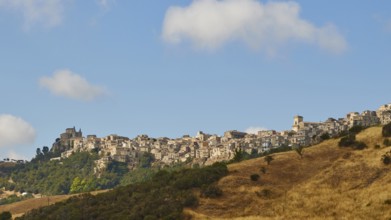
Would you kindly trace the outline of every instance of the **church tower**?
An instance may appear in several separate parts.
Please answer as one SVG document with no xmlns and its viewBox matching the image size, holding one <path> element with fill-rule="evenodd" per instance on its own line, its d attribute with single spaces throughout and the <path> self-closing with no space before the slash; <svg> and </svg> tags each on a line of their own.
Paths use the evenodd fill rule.
<svg viewBox="0 0 391 220">
<path fill-rule="evenodd" d="M 293 131 L 298 132 L 300 129 L 303 122 L 303 117 L 298 115 L 294 116 L 294 122 L 292 128 Z"/>
</svg>

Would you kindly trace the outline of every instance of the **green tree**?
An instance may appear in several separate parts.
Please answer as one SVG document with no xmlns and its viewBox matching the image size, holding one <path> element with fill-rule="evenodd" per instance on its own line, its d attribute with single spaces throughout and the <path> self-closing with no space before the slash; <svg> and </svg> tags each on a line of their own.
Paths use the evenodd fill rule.
<svg viewBox="0 0 391 220">
<path fill-rule="evenodd" d="M 140 167 L 143 168 L 150 168 L 152 163 L 155 159 L 153 154 L 146 152 L 144 152 L 140 159 Z"/>
<path fill-rule="evenodd" d="M 43 155 L 42 154 L 42 153 L 40 148 L 37 148 L 36 151 L 36 157 Z"/>
<path fill-rule="evenodd" d="M 391 164 L 391 151 L 388 152 L 383 155 L 382 156 L 381 161 L 386 165 L 387 165 Z"/>
<path fill-rule="evenodd" d="M 75 177 L 72 182 L 72 184 L 70 188 L 70 193 L 77 193 L 82 192 L 85 183 L 83 183 L 83 182 L 79 177 Z"/>
<path fill-rule="evenodd" d="M 208 186 L 204 186 L 201 190 L 201 195 L 202 197 L 211 198 L 215 198 L 220 197 L 223 193 L 223 192 L 220 187 L 219 187 L 216 185 L 210 185 Z"/>
<path fill-rule="evenodd" d="M 266 165 L 270 165 L 271 161 L 275 160 L 274 159 L 271 155 L 268 155 L 264 157 L 264 161 L 268 164 Z"/>
<path fill-rule="evenodd" d="M 0 216 L 0 220 L 11 220 L 12 219 L 12 215 L 9 211 L 5 211 L 1 213 Z"/>
<path fill-rule="evenodd" d="M 356 138 L 354 134 L 348 134 L 350 135 L 341 138 L 338 144 L 340 148 L 341 147 L 349 147 L 355 144 L 356 142 Z"/>
<path fill-rule="evenodd" d="M 330 135 L 326 132 L 327 133 L 323 133 L 320 137 L 322 141 L 330 139 Z"/>
<path fill-rule="evenodd" d="M 45 155 L 47 155 L 49 151 L 49 148 L 46 146 L 45 145 L 42 149 L 42 153 Z"/>
<path fill-rule="evenodd" d="M 366 128 L 360 125 L 356 125 L 352 127 L 349 129 L 349 131 L 350 133 L 357 134 L 361 132 L 361 131 L 365 129 Z"/>
<path fill-rule="evenodd" d="M 295 152 L 301 157 L 299 158 L 303 158 L 304 148 L 303 146 L 299 145 L 296 146 L 292 148 L 296 151 Z"/>
<path fill-rule="evenodd" d="M 391 123 L 387 123 L 389 124 L 384 125 L 382 129 L 382 133 L 383 137 L 391 137 Z"/>
<path fill-rule="evenodd" d="M 239 149 L 235 149 L 234 158 L 233 156 L 232 162 L 239 162 L 243 160 L 244 158 L 244 153 L 242 149 L 240 147 Z"/>
<path fill-rule="evenodd" d="M 252 174 L 251 176 L 250 174 L 250 179 L 253 181 L 258 181 L 258 180 L 260 177 L 260 175 L 256 174 Z"/>
</svg>

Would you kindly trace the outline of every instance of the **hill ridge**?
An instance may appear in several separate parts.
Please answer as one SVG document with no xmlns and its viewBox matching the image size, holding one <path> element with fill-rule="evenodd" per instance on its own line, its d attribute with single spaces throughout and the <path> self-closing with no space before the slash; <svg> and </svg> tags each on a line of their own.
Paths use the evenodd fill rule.
<svg viewBox="0 0 391 220">
<path fill-rule="evenodd" d="M 391 218 L 391 210 L 390 205 L 385 204 L 386 199 L 391 199 L 391 169 L 380 161 L 381 155 L 390 150 L 390 148 L 374 149 L 375 144 L 382 143 L 381 127 L 371 127 L 357 135 L 357 139 L 366 143 L 368 148 L 360 151 L 338 147 L 338 139 L 329 140 L 305 149 L 303 160 L 293 151 L 273 154 L 274 159 L 269 166 L 260 158 L 253 159 L 229 165 L 229 175 L 221 179 L 218 183 L 224 193 L 220 199 L 208 199 L 200 198 L 200 205 L 194 209 L 186 209 L 185 212 L 197 219 L 324 219 L 384 219 Z M 250 180 L 249 176 L 255 173 L 261 176 L 259 181 L 255 182 Z M 261 167 L 267 167 L 266 175 L 260 172 Z"/>
</svg>

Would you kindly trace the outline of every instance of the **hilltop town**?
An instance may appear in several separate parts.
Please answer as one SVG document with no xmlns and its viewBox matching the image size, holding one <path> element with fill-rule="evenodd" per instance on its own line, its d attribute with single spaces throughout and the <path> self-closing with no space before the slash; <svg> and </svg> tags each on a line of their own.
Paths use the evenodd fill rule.
<svg viewBox="0 0 391 220">
<path fill-rule="evenodd" d="M 74 128 L 69 128 L 57 138 L 50 151 L 56 151 L 61 153 L 61 157 L 51 159 L 56 160 L 68 157 L 75 152 L 88 151 L 97 151 L 101 158 L 97 161 L 97 170 L 104 169 L 110 161 L 126 162 L 130 167 L 136 167 L 140 162 L 140 158 L 146 155 L 152 156 L 153 164 L 157 166 L 171 165 L 177 163 L 187 163 L 203 165 L 207 165 L 219 161 L 225 161 L 233 158 L 236 150 L 240 149 L 249 154 L 257 154 L 285 146 L 307 146 L 319 143 L 322 139 L 336 136 L 342 132 L 347 131 L 354 126 L 362 126 L 366 127 L 381 124 L 383 125 L 391 122 L 391 104 L 387 104 L 382 106 L 376 111 L 367 110 L 361 113 L 355 112 L 348 113 L 345 118 L 334 119 L 330 118 L 323 122 L 306 122 L 302 116 L 295 116 L 291 130 L 285 131 L 266 130 L 260 131 L 256 134 L 250 134 L 234 130 L 226 131 L 223 136 L 208 134 L 199 131 L 195 137 L 185 135 L 181 138 L 174 139 L 170 139 L 166 137 L 158 138 L 152 138 L 146 135 L 140 135 L 132 139 L 126 137 L 115 135 L 110 135 L 100 138 L 95 135 L 88 135 L 84 138 L 81 130 L 78 131 Z"/>
</svg>

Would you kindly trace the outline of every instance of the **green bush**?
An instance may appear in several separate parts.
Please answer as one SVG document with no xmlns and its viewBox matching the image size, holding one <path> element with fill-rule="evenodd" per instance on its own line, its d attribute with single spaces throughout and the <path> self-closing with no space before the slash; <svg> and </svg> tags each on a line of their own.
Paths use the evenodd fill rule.
<svg viewBox="0 0 391 220">
<path fill-rule="evenodd" d="M 293 147 L 294 151 L 301 157 L 299 158 L 303 158 L 304 148 L 304 147 L 300 145 L 296 145 L 298 146 Z"/>
<path fill-rule="evenodd" d="M 264 161 L 268 164 L 266 165 L 270 165 L 271 161 L 275 160 L 274 159 L 271 155 L 268 155 L 264 157 Z"/>
<path fill-rule="evenodd" d="M 250 174 L 250 179 L 253 181 L 259 181 L 257 180 L 261 177 L 257 174 L 252 174 L 251 176 Z"/>
<path fill-rule="evenodd" d="M 19 196 L 13 195 L 12 195 L 6 198 L 0 200 L 0 205 L 10 204 L 13 203 L 28 199 L 32 198 L 34 197 L 30 194 L 26 194 L 28 195 L 17 197 Z"/>
<path fill-rule="evenodd" d="M 0 220 L 11 220 L 12 219 L 12 215 L 9 211 L 5 211 L 1 213 L 0 216 Z"/>
<path fill-rule="evenodd" d="M 384 125 L 382 129 L 382 133 L 383 137 L 391 137 L 391 123 L 387 123 L 389 124 Z"/>
<path fill-rule="evenodd" d="M 198 205 L 198 200 L 196 196 L 190 193 L 186 195 L 183 201 L 184 208 L 185 207 L 197 207 Z"/>
<path fill-rule="evenodd" d="M 355 142 L 354 146 L 352 147 L 357 150 L 362 150 L 368 147 L 367 146 L 364 142 Z"/>
<path fill-rule="evenodd" d="M 356 139 L 355 135 L 349 134 L 351 135 L 346 136 L 341 138 L 338 144 L 340 148 L 341 147 L 350 147 L 354 145 L 355 143 L 355 137 Z"/>
<path fill-rule="evenodd" d="M 384 138 L 383 144 L 388 147 L 389 146 L 391 146 L 391 142 L 387 137 L 385 140 Z"/>
<path fill-rule="evenodd" d="M 95 189 L 109 188 L 104 182 L 108 184 L 119 182 L 120 175 L 113 173 L 109 176 L 102 175 L 102 178 L 98 179 L 94 175 L 95 160 L 99 159 L 97 154 L 91 154 L 87 152 L 80 152 L 74 154 L 71 156 L 60 161 L 40 160 L 33 160 L 25 164 L 18 164 L 14 171 L 6 177 L 8 179 L 12 179 L 14 183 L 2 186 L 9 190 L 36 192 L 53 195 L 64 194 L 68 194 L 74 179 L 78 177 L 82 180 L 92 180 L 97 184 L 90 184 L 97 186 Z M 107 171 L 108 174 L 111 171 Z"/>
<path fill-rule="evenodd" d="M 354 134 L 348 134 L 350 135 L 341 138 L 338 144 L 340 148 L 341 147 L 350 147 L 357 150 L 361 150 L 367 147 L 367 146 L 364 142 L 356 141 L 356 138 Z"/>
<path fill-rule="evenodd" d="M 215 198 L 220 197 L 223 193 L 221 189 L 216 185 L 211 185 L 209 186 L 203 187 L 201 190 L 201 195 L 202 197 L 211 198 Z"/>
<path fill-rule="evenodd" d="M 383 155 L 382 156 L 381 161 L 386 165 L 387 165 L 391 164 L 391 151 L 388 152 Z"/>
<path fill-rule="evenodd" d="M 322 141 L 330 139 L 330 135 L 327 133 L 323 133 L 320 137 Z"/>
<path fill-rule="evenodd" d="M 272 191 L 268 189 L 263 189 L 261 190 L 257 192 L 256 191 L 257 196 L 261 197 L 262 198 L 267 199 L 271 197 L 272 195 Z"/>
<path fill-rule="evenodd" d="M 351 128 L 349 130 L 350 133 L 358 134 L 359 133 L 363 130 L 365 129 L 365 127 L 360 125 L 356 125 Z"/>
<path fill-rule="evenodd" d="M 344 130 L 340 132 L 336 135 L 335 139 L 336 138 L 339 138 L 349 135 L 349 132 L 345 130 Z"/>
<path fill-rule="evenodd" d="M 215 198 L 222 195 L 222 190 L 216 186 L 212 184 L 228 173 L 227 166 L 223 163 L 216 163 L 211 166 L 195 169 L 191 169 L 175 170 L 170 172 L 166 170 L 162 170 L 158 172 L 150 179 L 144 182 L 118 187 L 110 191 L 94 196 L 90 194 L 84 194 L 80 196 L 72 197 L 65 201 L 49 206 L 33 210 L 20 218 L 21 220 L 46 219 L 152 219 L 186 219 L 182 213 L 184 207 L 195 207 L 198 203 L 197 197 L 192 194 L 192 188 L 202 186 L 201 191 L 205 197 Z"/>
</svg>

